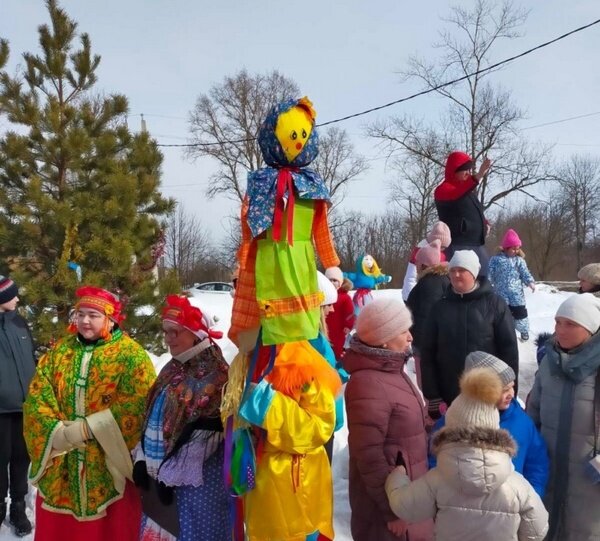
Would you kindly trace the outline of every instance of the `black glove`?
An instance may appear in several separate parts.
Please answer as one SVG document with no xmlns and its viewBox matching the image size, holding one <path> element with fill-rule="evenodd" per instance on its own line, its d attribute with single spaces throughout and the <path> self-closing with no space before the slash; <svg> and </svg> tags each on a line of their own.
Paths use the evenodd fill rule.
<svg viewBox="0 0 600 541">
<path fill-rule="evenodd" d="M 161 481 L 159 481 L 156 486 L 157 490 L 157 494 L 160 501 L 163 505 L 168 506 L 172 504 L 174 500 L 174 491 L 173 487 L 168 486 Z"/>
<path fill-rule="evenodd" d="M 143 459 L 134 464 L 132 477 L 135 485 L 139 488 L 145 491 L 149 490 L 150 486 L 150 478 L 148 474 L 146 463 Z"/>
</svg>

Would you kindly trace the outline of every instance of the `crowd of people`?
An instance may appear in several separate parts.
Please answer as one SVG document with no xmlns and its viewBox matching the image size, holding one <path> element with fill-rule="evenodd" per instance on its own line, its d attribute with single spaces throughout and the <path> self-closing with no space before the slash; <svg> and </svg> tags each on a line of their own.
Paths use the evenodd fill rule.
<svg viewBox="0 0 600 541">
<path fill-rule="evenodd" d="M 488 226 L 475 187 L 491 165 L 486 159 L 476 175 L 473 162 L 465 153 L 452 153 L 435 197 L 440 219 L 411 255 L 402 299 L 370 296 L 370 289 L 387 280 L 371 255 L 360 256 L 355 273 L 344 274 L 334 265 L 315 276 L 319 292 L 306 294 L 317 331 L 310 339 L 268 344 L 268 335 L 259 333 L 256 346 L 242 372 L 224 360 L 213 318 L 182 295 L 167 295 L 161 315 L 164 340 L 172 357 L 158 375 L 146 351 L 124 331 L 123 306 L 112 292 L 89 285 L 76 290 L 70 332 L 38 359 L 27 322 L 17 313 L 18 285 L 8 277 L 0 277 L 0 423 L 4 428 L 0 452 L 0 502 L 10 496 L 9 522 L 19 537 L 33 531 L 25 503 L 29 480 L 36 487 L 35 540 L 212 541 L 247 538 L 253 541 L 333 540 L 332 450 L 335 432 L 348 420 L 349 492 L 352 537 L 357 541 L 510 540 L 582 541 L 600 538 L 600 519 L 593 511 L 600 503 L 600 302 L 593 293 L 600 290 L 600 263 L 580 269 L 580 294 L 568 297 L 556 311 L 554 333 L 538 341 L 539 370 L 525 405 L 516 398 L 519 381 L 518 340 L 530 340 L 524 288 L 536 289 L 516 230 L 507 230 L 498 254 L 488 259 L 484 244 Z M 234 426 L 224 410 L 241 373 L 243 377 Z M 275 336 L 301 317 L 270 315 L 271 334 Z M 241 276 L 242 294 L 262 285 L 258 277 Z M 360 305 L 353 303 L 349 291 L 365 275 Z M 251 305 L 235 333 L 246 333 Z M 7 513 L 7 503 L 0 503 L 2 521 Z M 245 449 L 235 445 L 245 435 Z M 413 358 L 416 378 L 410 377 Z"/>
</svg>

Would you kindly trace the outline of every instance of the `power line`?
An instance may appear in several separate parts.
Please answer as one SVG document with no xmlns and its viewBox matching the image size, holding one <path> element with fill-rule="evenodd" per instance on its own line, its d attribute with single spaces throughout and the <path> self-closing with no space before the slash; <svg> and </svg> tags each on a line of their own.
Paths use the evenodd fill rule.
<svg viewBox="0 0 600 541">
<path fill-rule="evenodd" d="M 349 115 L 316 125 L 320 127 L 326 126 L 369 114 L 416 98 L 439 90 L 463 81 L 473 76 L 488 72 L 501 66 L 523 57 L 557 42 L 600 23 L 600 19 L 598 19 L 561 35 L 553 39 L 540 44 L 523 52 L 493 64 L 487 67 L 474 71 L 452 80 L 440 84 L 436 86 L 384 104 Z M 238 140 L 209 142 L 205 143 L 171 144 L 157 144 L 161 147 L 200 147 L 249 142 L 254 141 L 256 138 L 247 138 Z"/>
<path fill-rule="evenodd" d="M 599 115 L 600 111 L 595 112 L 574 116 L 566 118 L 535 125 L 522 128 L 523 130 L 527 130 L 546 126 L 566 122 L 572 120 L 589 117 Z"/>
</svg>

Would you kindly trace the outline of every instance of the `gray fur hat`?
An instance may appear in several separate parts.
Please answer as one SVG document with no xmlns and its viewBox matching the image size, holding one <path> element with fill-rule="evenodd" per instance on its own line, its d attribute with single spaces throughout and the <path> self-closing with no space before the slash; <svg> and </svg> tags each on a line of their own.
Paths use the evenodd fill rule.
<svg viewBox="0 0 600 541">
<path fill-rule="evenodd" d="M 579 279 L 584 280 L 592 284 L 596 285 L 600 285 L 600 263 L 591 263 L 586 265 L 580 269 L 577 275 Z"/>
</svg>

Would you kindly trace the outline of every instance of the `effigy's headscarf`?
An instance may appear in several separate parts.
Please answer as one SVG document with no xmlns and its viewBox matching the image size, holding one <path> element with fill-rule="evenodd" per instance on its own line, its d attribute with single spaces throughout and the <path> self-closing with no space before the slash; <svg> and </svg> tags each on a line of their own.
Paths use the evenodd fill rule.
<svg viewBox="0 0 600 541">
<path fill-rule="evenodd" d="M 284 207 L 283 200 L 287 199 L 289 208 L 293 211 L 294 189 L 301 199 L 330 201 L 329 190 L 320 175 L 307 167 L 318 155 L 318 134 L 314 126 L 316 115 L 310 101 L 306 98 L 288 100 L 272 108 L 261 126 L 258 137 L 259 144 L 267 167 L 248 173 L 247 195 L 249 203 L 247 221 L 254 238 L 271 227 L 277 228 L 279 211 Z M 304 108 L 313 123 L 313 128 L 301 152 L 291 162 L 287 158 L 275 133 L 278 117 L 294 107 Z M 288 218 L 288 241 L 292 239 L 290 235 L 292 220 Z M 280 231 L 274 231 L 274 240 L 281 240 Z"/>
</svg>

